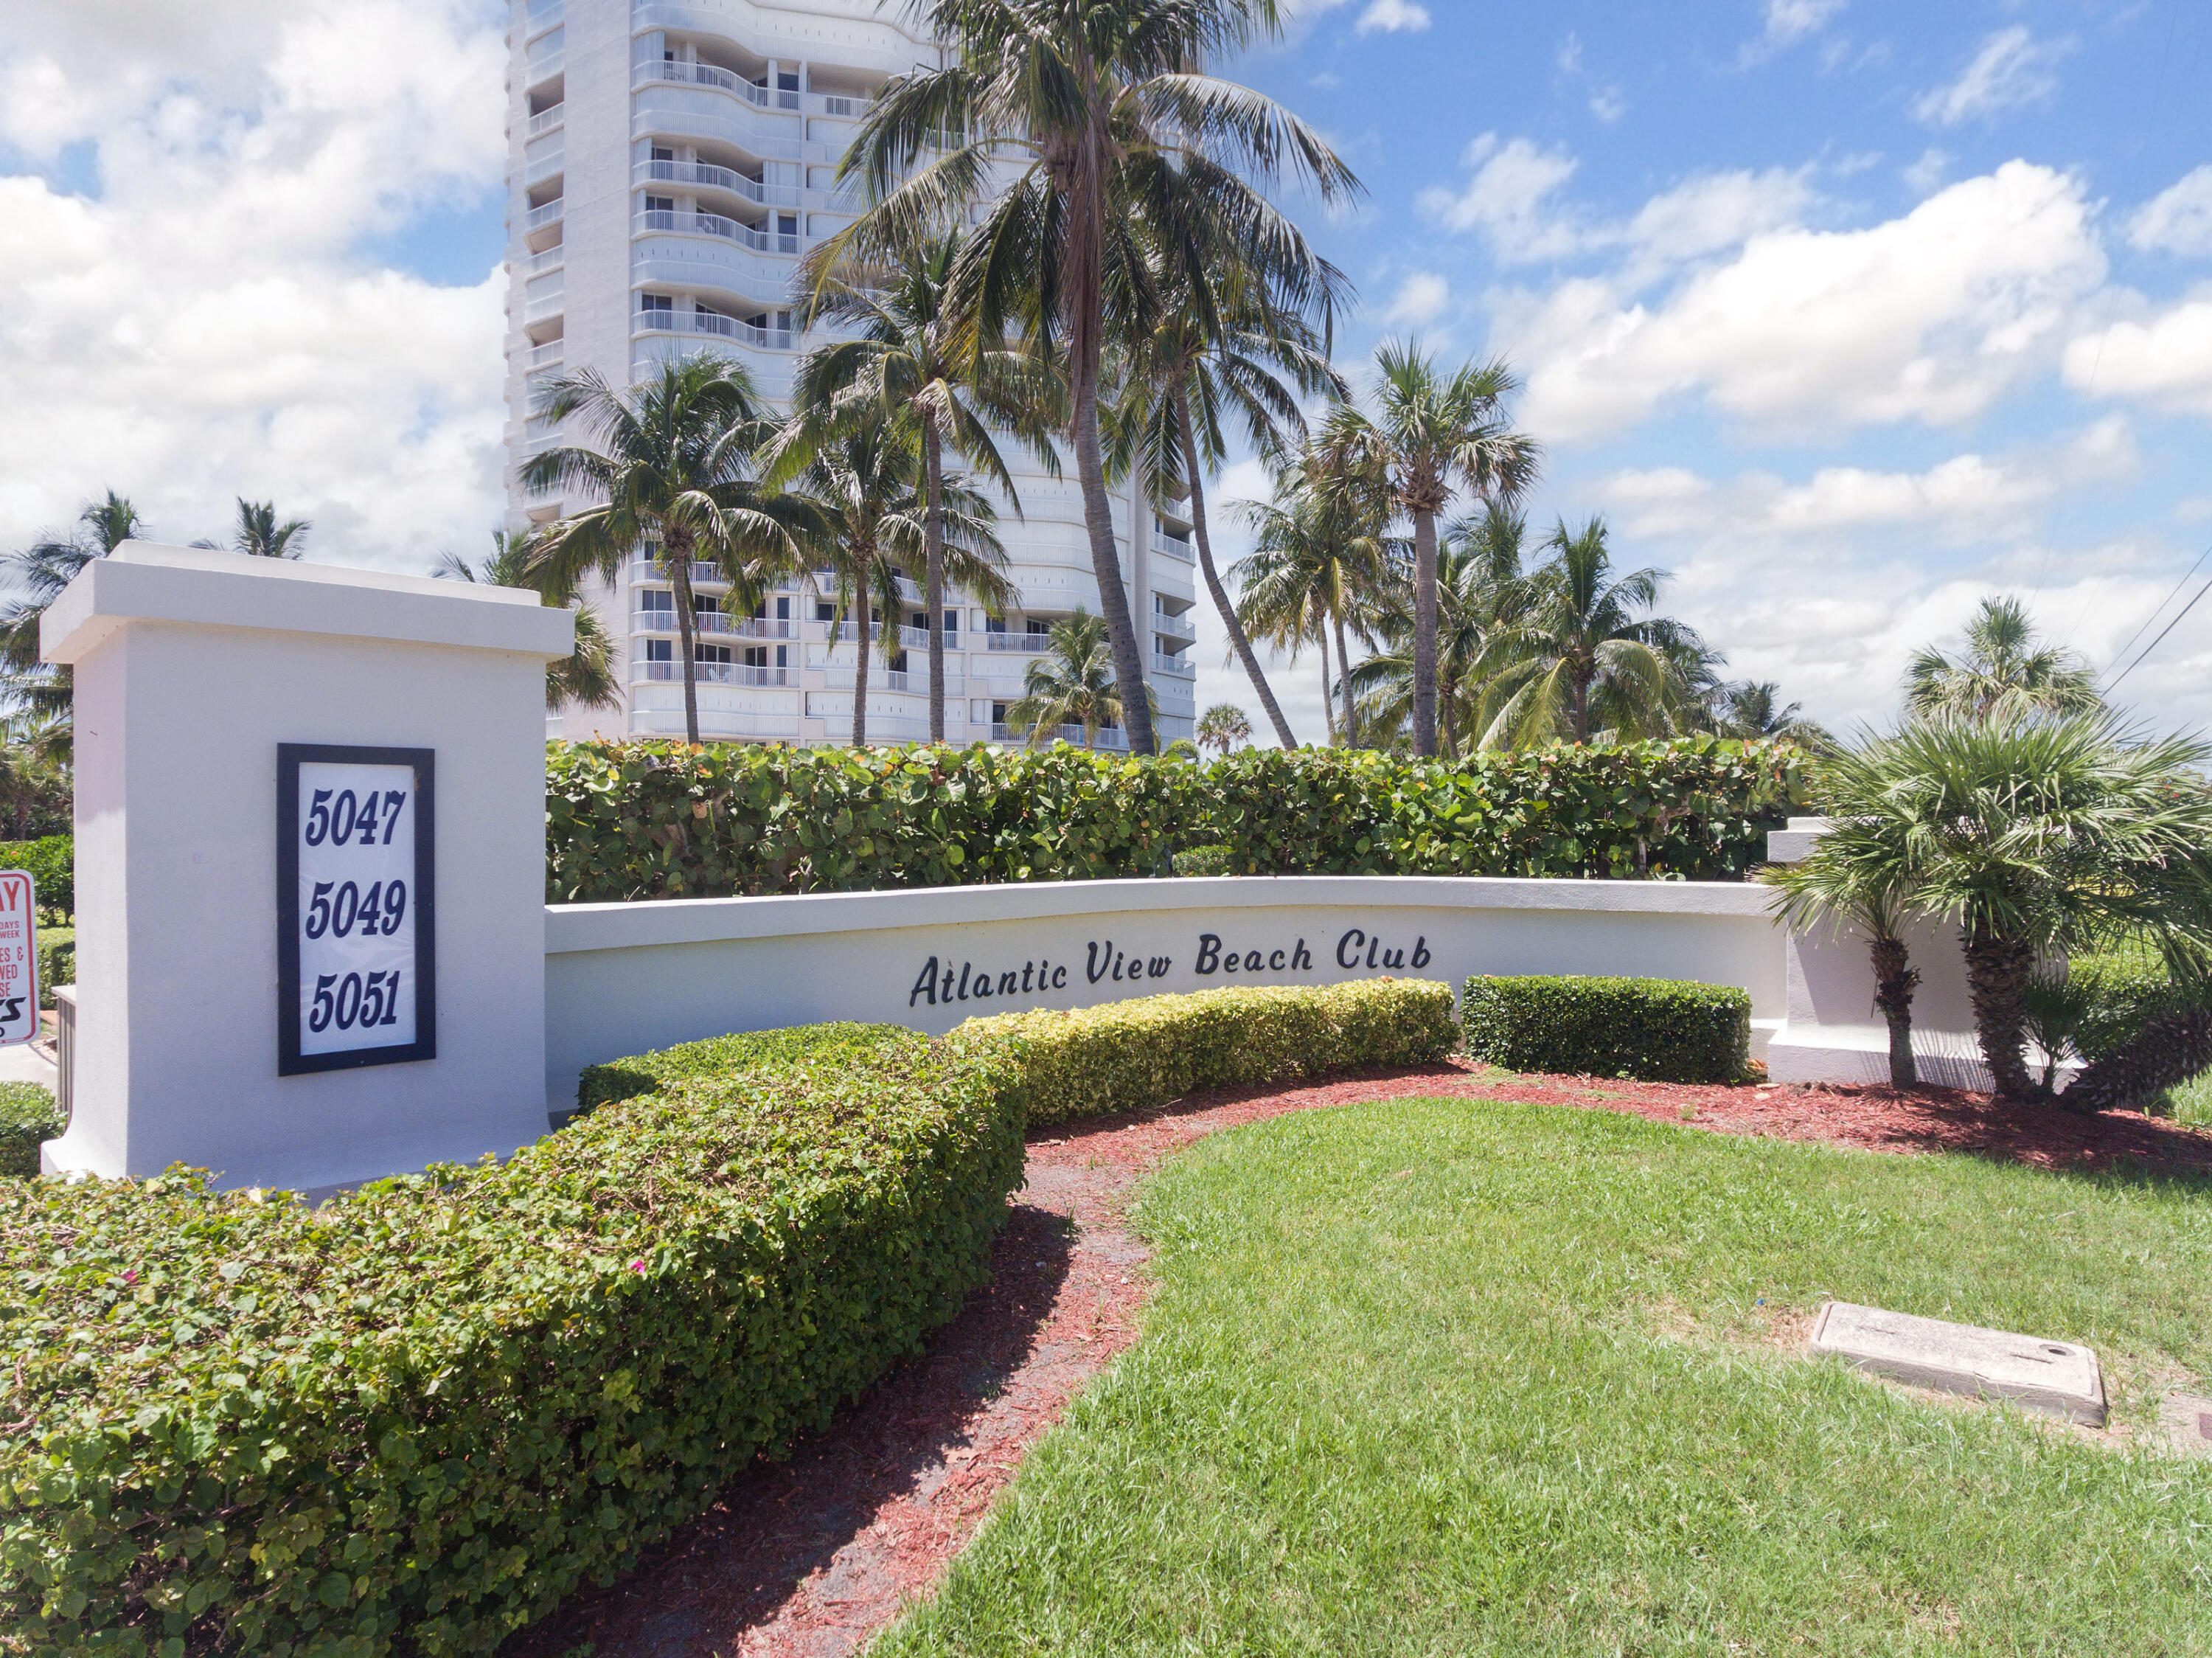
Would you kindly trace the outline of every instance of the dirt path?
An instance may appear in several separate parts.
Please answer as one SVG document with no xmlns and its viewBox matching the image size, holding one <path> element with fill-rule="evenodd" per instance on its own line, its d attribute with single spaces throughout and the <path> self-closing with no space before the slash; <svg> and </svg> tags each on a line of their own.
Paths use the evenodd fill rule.
<svg viewBox="0 0 2212 1658">
<path fill-rule="evenodd" d="M 895 1368 L 827 1432 L 802 1443 L 786 1463 L 760 1463 L 732 1482 L 715 1505 L 608 1589 L 586 1589 L 501 1649 L 509 1658 L 843 1658 L 936 1582 L 1034 1442 L 1091 1377 L 1136 1338 L 1147 1253 L 1123 1223 L 1133 1188 L 1163 1158 L 1217 1130 L 1304 1108 L 1416 1094 L 1469 1095 L 1616 1110 L 1711 1130 L 1899 1152 L 1976 1152 L 2054 1168 L 2106 1167 L 2132 1159 L 2212 1172 L 2212 1135 L 2124 1112 L 2089 1119 L 1993 1107 L 1986 1096 L 1949 1092 L 1688 1087 L 1562 1077 L 1504 1078 L 1449 1064 L 1286 1091 L 1214 1092 L 1130 1118 L 1097 1119 L 1031 1137 L 1026 1182 L 994 1252 L 991 1282 L 918 1359 Z"/>
</svg>

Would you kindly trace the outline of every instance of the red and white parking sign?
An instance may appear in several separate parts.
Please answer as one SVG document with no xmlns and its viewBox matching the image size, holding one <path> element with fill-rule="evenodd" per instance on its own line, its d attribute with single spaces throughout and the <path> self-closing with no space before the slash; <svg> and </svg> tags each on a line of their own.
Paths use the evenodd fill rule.
<svg viewBox="0 0 2212 1658">
<path fill-rule="evenodd" d="M 33 882 L 27 872 L 0 870 L 0 1046 L 29 1042 L 40 1033 Z"/>
</svg>

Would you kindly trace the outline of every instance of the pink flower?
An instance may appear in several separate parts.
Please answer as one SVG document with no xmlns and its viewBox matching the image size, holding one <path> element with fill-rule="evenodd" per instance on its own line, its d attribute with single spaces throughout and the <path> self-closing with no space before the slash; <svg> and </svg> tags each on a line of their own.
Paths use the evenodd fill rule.
<svg viewBox="0 0 2212 1658">
<path fill-rule="evenodd" d="M 135 1270 L 126 1270 L 122 1276 L 124 1280 L 126 1283 L 135 1283 L 138 1276 Z"/>
<path fill-rule="evenodd" d="M 633 1260 L 630 1265 L 630 1270 L 642 1275 L 646 1270 L 646 1263 L 641 1259 Z"/>
</svg>

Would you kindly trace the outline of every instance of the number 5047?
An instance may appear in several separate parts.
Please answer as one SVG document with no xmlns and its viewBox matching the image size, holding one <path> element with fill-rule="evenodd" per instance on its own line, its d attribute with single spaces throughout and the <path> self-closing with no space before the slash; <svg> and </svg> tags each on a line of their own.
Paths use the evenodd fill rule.
<svg viewBox="0 0 2212 1658">
<path fill-rule="evenodd" d="M 316 982 L 308 1022 L 310 1031 L 319 1034 L 335 1023 L 340 1031 L 397 1023 L 401 970 L 368 973 L 319 974 Z"/>
</svg>

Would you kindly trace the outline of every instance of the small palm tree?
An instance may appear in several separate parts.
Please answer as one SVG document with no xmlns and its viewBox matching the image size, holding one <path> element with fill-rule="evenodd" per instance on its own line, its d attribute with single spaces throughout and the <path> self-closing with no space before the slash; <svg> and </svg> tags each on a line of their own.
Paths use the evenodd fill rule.
<svg viewBox="0 0 2212 1658">
<path fill-rule="evenodd" d="M 1302 235 L 1255 187 L 1292 170 L 1329 200 L 1356 192 L 1357 181 L 1321 136 L 1267 98 L 1202 71 L 1281 30 L 1277 0 L 916 0 L 915 19 L 947 47 L 945 64 L 893 77 L 872 105 L 839 168 L 839 180 L 855 184 L 866 209 L 823 257 L 883 264 L 980 207 L 952 277 L 961 308 L 986 341 L 1024 331 L 1040 355 L 1065 363 L 1068 428 L 1083 495 L 1092 564 L 1135 753 L 1154 752 L 1148 700 L 1137 695 L 1144 668 L 1115 539 L 1099 417 L 1106 352 L 1115 334 L 1133 338 L 1156 301 L 1151 240 L 1130 232 L 1141 223 L 1161 230 L 1175 265 L 1192 275 L 1240 259 L 1285 273 L 1306 259 Z"/>
<path fill-rule="evenodd" d="M 1482 663 L 1482 747 L 1530 747 L 1552 741 L 1656 736 L 1674 729 L 1686 701 L 1679 652 L 1702 661 L 1703 648 L 1694 631 L 1676 620 L 1649 615 L 1666 577 L 1654 568 L 1613 576 L 1604 523 L 1594 517 L 1577 533 L 1560 522 L 1546 544 L 1552 560 L 1532 575 L 1521 617 L 1498 631 Z"/>
<path fill-rule="evenodd" d="M 2076 653 L 2040 643 L 2023 604 L 2008 597 L 1984 599 L 1966 631 L 1963 650 L 1954 657 L 1931 645 L 1916 654 L 1905 677 L 1907 711 L 1918 716 L 1951 711 L 1982 720 L 2008 721 L 2032 715 L 2075 715 L 2098 712 L 2104 707 L 2093 667 Z"/>
<path fill-rule="evenodd" d="M 311 520 L 294 519 L 278 522 L 273 502 L 253 503 L 240 497 L 237 501 L 238 521 L 230 550 L 252 557 L 296 560 L 303 556 L 305 541 L 312 527 Z"/>
<path fill-rule="evenodd" d="M 1126 726 L 1125 706 L 1113 666 L 1110 644 L 1103 620 L 1079 608 L 1073 615 L 1052 625 L 1046 652 L 1030 663 L 1026 674 L 1024 696 L 1007 709 L 1006 723 L 1011 729 L 1027 736 L 1026 747 L 1035 747 L 1042 737 L 1057 738 L 1064 726 L 1081 725 L 1085 746 L 1095 746 L 1100 728 Z"/>
<path fill-rule="evenodd" d="M 1504 406 L 1519 383 L 1503 361 L 1469 364 L 1446 377 L 1418 344 L 1389 342 L 1378 350 L 1373 414 L 1348 403 L 1339 405 L 1325 424 L 1321 443 L 1340 488 L 1382 496 L 1412 523 L 1413 533 L 1413 739 L 1415 754 L 1431 758 L 1437 753 L 1438 518 L 1462 488 L 1492 505 L 1512 506 L 1534 480 L 1540 454 L 1535 442 L 1511 428 Z"/>
<path fill-rule="evenodd" d="M 550 383 L 534 412 L 550 423 L 577 416 L 601 448 L 556 447 L 533 458 L 523 469 L 523 482 L 532 490 L 565 489 L 596 500 L 532 537 L 532 563 L 550 591 L 574 591 L 587 571 L 614 582 L 625 561 L 644 551 L 672 588 L 679 637 L 687 741 L 699 743 L 692 565 L 700 562 L 719 570 L 750 607 L 775 580 L 806 569 L 806 548 L 823 533 L 823 516 L 805 497 L 762 484 L 757 455 L 777 430 L 745 368 L 704 352 L 662 363 L 657 377 L 620 393 L 588 370 Z"/>
<path fill-rule="evenodd" d="M 1236 704 L 1224 703 L 1211 706 L 1199 717 L 1194 728 L 1195 741 L 1202 748 L 1212 748 L 1224 757 L 1237 747 L 1249 744 L 1252 736 L 1252 726 L 1245 712 Z"/>
<path fill-rule="evenodd" d="M 526 536 L 495 530 L 493 552 L 475 565 L 449 550 L 442 555 L 433 574 L 440 577 L 538 592 L 543 603 L 574 612 L 574 648 L 568 657 L 549 662 L 546 672 L 546 704 L 549 712 L 557 712 L 568 704 L 597 709 L 619 709 L 622 704 L 617 647 L 598 613 L 572 585 L 565 590 L 548 590 L 544 571 L 533 563 Z"/>
<path fill-rule="evenodd" d="M 38 728 L 42 755 L 66 765 L 73 747 L 73 685 L 69 667 L 44 663 L 40 655 L 40 625 L 46 610 L 86 565 L 144 533 L 146 525 L 134 504 L 111 490 L 81 510 L 75 529 L 65 535 L 48 536 L 0 561 L 19 594 L 0 606 L 0 686 Z"/>
<path fill-rule="evenodd" d="M 1714 729 L 1721 735 L 1742 740 L 1778 739 L 1791 741 L 1815 753 L 1832 752 L 1836 746 L 1832 735 L 1817 723 L 1802 716 L 1799 702 L 1781 705 L 1779 686 L 1774 681 L 1740 681 L 1717 686 L 1713 700 Z"/>
<path fill-rule="evenodd" d="M 1918 1086 L 1912 1041 L 1912 1003 L 1922 975 L 1912 965 L 1903 934 L 1914 914 L 1912 894 L 1917 889 L 1911 846 L 1881 832 L 1879 806 L 1864 791 L 1882 786 L 1879 774 L 1848 754 L 1823 771 L 1824 797 L 1833 817 L 1832 826 L 1799 863 L 1770 867 L 1764 878 L 1784 895 L 1779 915 L 1795 930 L 1804 931 L 1824 921 L 1834 935 L 1854 934 L 1869 946 L 1875 984 L 1875 1003 L 1887 1027 L 1891 1087 L 1904 1091 Z"/>
</svg>

